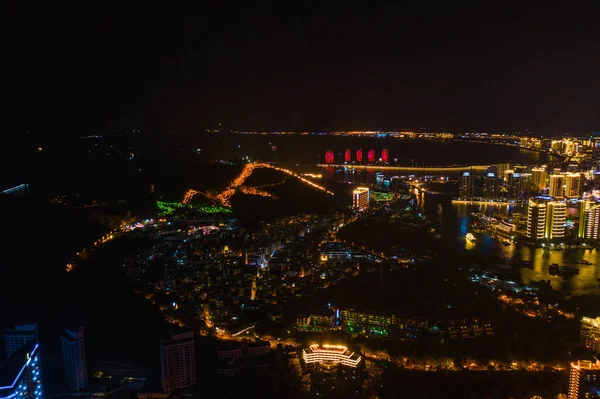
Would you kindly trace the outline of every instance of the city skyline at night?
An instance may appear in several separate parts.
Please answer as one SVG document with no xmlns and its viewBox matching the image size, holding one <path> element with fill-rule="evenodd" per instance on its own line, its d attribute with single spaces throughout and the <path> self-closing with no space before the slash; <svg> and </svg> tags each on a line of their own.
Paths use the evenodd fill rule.
<svg viewBox="0 0 600 399">
<path fill-rule="evenodd" d="M 600 120 L 597 78 L 600 2 L 431 2 L 399 1 L 392 3 L 243 3 L 201 2 L 187 7 L 110 5 L 2 4 L 6 32 L 3 141 L 0 147 L 0 330 L 0 399 L 308 398 L 381 399 L 478 398 L 555 399 L 600 396 Z"/>
</svg>

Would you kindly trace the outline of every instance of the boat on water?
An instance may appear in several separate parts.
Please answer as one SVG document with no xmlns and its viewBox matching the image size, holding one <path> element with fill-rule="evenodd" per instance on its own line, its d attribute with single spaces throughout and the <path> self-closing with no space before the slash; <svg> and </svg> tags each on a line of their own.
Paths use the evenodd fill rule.
<svg viewBox="0 0 600 399">
<path fill-rule="evenodd" d="M 571 268 L 563 266 L 561 266 L 555 263 L 554 263 L 549 266 L 549 274 L 555 276 L 559 276 L 565 278 L 565 277 L 569 277 L 580 274 L 579 273 L 579 269 L 575 268 Z"/>
<path fill-rule="evenodd" d="M 578 263 L 576 264 L 585 265 L 592 265 L 592 262 L 591 262 L 587 260 L 581 260 L 575 263 Z"/>
<path fill-rule="evenodd" d="M 472 242 L 475 242 L 476 240 L 475 236 L 471 233 L 470 232 L 466 234 L 466 239 Z"/>
</svg>

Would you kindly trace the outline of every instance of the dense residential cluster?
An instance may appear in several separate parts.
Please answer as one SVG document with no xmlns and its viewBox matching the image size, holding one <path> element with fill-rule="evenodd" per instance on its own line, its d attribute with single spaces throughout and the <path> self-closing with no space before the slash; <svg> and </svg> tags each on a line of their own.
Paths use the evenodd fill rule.
<svg viewBox="0 0 600 399">
<path fill-rule="evenodd" d="M 258 229 L 252 230 L 237 227 L 233 224 L 164 226 L 151 232 L 151 246 L 126 259 L 123 265 L 128 275 L 139 284 L 139 288 L 171 314 L 192 315 L 196 319 L 204 321 L 207 328 L 215 327 L 230 332 L 243 328 L 244 312 L 266 311 L 276 319 L 281 311 L 280 304 L 290 299 L 304 296 L 354 274 L 354 268 L 327 269 L 320 259 L 318 247 L 324 237 L 342 227 L 351 214 L 339 212 L 331 215 L 302 215 L 280 219 L 264 224 Z"/>
</svg>

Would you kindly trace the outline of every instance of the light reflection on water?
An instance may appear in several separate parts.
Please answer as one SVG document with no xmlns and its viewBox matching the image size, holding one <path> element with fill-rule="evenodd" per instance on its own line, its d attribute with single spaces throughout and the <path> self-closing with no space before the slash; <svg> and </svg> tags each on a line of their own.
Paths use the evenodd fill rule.
<svg viewBox="0 0 600 399">
<path fill-rule="evenodd" d="M 485 214 L 493 214 L 510 215 L 516 212 L 525 214 L 526 210 L 522 206 L 510 205 L 451 205 L 451 195 L 426 194 L 415 189 L 413 190 L 420 208 L 436 226 L 442 237 L 442 244 L 452 251 L 479 262 L 484 259 L 486 264 L 496 265 L 498 264 L 513 265 L 519 261 L 528 261 L 532 263 L 532 269 L 511 267 L 501 270 L 515 272 L 515 278 L 520 278 L 524 284 L 534 280 L 550 280 L 553 288 L 573 295 L 600 294 L 597 278 L 600 278 L 600 253 L 594 249 L 577 249 L 558 251 L 529 247 L 520 244 L 507 246 L 487 233 L 474 233 L 478 241 L 473 243 L 465 239 L 471 220 L 470 213 L 477 212 Z M 382 182 L 377 182 L 374 169 L 339 169 L 327 168 L 324 173 L 330 178 L 348 183 L 378 185 Z M 575 267 L 580 270 L 579 274 L 565 278 L 548 274 L 551 263 Z M 574 263 L 585 259 L 593 264 L 590 266 L 578 265 Z M 576 210 L 568 208 L 568 218 L 574 216 Z"/>
<path fill-rule="evenodd" d="M 500 241 L 491 237 L 489 233 L 474 233 L 477 239 L 474 244 L 464 238 L 472 219 L 469 213 L 480 212 L 487 214 L 497 213 L 504 215 L 525 211 L 522 207 L 510 205 L 497 206 L 483 205 L 466 205 L 462 204 L 445 206 L 440 228 L 444 240 L 448 243 L 452 243 L 457 252 L 476 255 L 478 259 L 483 257 L 493 264 L 502 264 L 513 265 L 521 261 L 528 261 L 532 263 L 532 269 L 524 268 L 519 269 L 512 267 L 507 270 L 515 270 L 520 276 L 522 282 L 527 283 L 534 280 L 550 280 L 553 288 L 565 292 L 570 292 L 574 295 L 600 294 L 599 282 L 597 280 L 600 276 L 600 255 L 596 249 L 568 249 L 559 251 L 542 248 L 534 248 L 519 244 L 506 246 Z M 565 278 L 549 275 L 549 265 L 554 263 L 579 268 L 579 274 Z M 586 260 L 592 263 L 591 267 L 575 263 L 582 260 Z"/>
</svg>

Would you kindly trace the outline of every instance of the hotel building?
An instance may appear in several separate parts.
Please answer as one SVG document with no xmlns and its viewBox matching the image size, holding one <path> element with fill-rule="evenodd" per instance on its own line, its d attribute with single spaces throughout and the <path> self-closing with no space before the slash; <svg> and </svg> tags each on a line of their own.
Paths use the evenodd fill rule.
<svg viewBox="0 0 600 399">
<path fill-rule="evenodd" d="M 7 329 L 4 336 L 5 340 L 6 357 L 9 358 L 26 344 L 30 342 L 38 342 L 38 326 L 36 322 L 32 324 L 22 325 L 18 325 L 13 329 Z"/>
<path fill-rule="evenodd" d="M 266 341 L 258 341 L 250 343 L 249 342 L 247 350 L 249 356 L 263 356 L 268 355 L 271 351 L 270 343 Z"/>
<path fill-rule="evenodd" d="M 549 196 L 555 199 L 560 199 L 564 198 L 565 191 L 564 190 L 565 180 L 565 176 L 561 174 L 555 174 L 551 175 L 550 174 Z"/>
<path fill-rule="evenodd" d="M 528 204 L 527 230 L 526 234 L 529 239 L 534 240 L 540 240 L 544 239 L 545 235 L 546 216 L 547 210 L 547 205 L 545 201 L 534 199 L 530 199 Z"/>
<path fill-rule="evenodd" d="M 532 183 L 537 187 L 538 191 L 540 190 L 544 190 L 546 187 L 546 176 L 547 178 L 546 169 L 544 168 L 533 168 L 531 171 L 532 179 Z"/>
<path fill-rule="evenodd" d="M 464 172 L 459 179 L 459 199 L 466 199 L 474 197 L 474 184 L 473 177 L 470 172 Z"/>
<path fill-rule="evenodd" d="M 600 361 L 597 359 L 592 360 L 581 360 L 571 363 L 570 368 L 568 399 L 592 398 L 596 396 L 600 379 Z"/>
<path fill-rule="evenodd" d="M 370 198 L 369 193 L 369 188 L 365 187 L 357 187 L 353 192 L 353 207 L 356 208 L 365 208 L 369 206 L 369 202 Z"/>
<path fill-rule="evenodd" d="M 352 309 L 343 309 L 340 314 L 342 321 L 346 323 L 369 326 L 388 327 L 392 325 L 395 317 L 391 315 L 386 315 L 370 312 L 359 312 Z"/>
<path fill-rule="evenodd" d="M 165 392 L 170 392 L 179 389 L 196 386 L 196 376 L 194 340 L 193 332 L 192 331 L 171 336 L 172 339 L 160 342 L 161 366 L 162 387 Z"/>
<path fill-rule="evenodd" d="M 582 201 L 580 204 L 580 214 L 578 236 L 580 238 L 592 240 L 596 240 L 599 238 L 600 218 L 600 205 L 593 201 Z"/>
<path fill-rule="evenodd" d="M 221 349 L 217 352 L 219 361 L 220 360 L 234 360 L 242 356 L 242 349 L 243 348 L 240 347 L 236 348 L 231 348 Z"/>
<path fill-rule="evenodd" d="M 545 239 L 564 238 L 564 226 L 566 219 L 566 204 L 558 201 L 551 201 L 535 198 L 531 198 L 528 203 L 527 231 L 526 236 L 533 241 Z"/>
<path fill-rule="evenodd" d="M 566 205 L 564 202 L 552 201 L 548 203 L 547 213 L 546 234 L 546 238 L 550 239 L 559 238 L 564 238 L 565 233 L 566 211 Z"/>
<path fill-rule="evenodd" d="M 0 367 L 0 399 L 44 399 L 44 391 L 42 382 L 40 353 L 39 346 L 37 341 L 29 341 L 11 355 Z"/>
<path fill-rule="evenodd" d="M 484 175 L 483 184 L 483 197 L 486 199 L 498 199 L 498 177 L 493 173 L 491 172 Z"/>
<path fill-rule="evenodd" d="M 566 175 L 565 194 L 566 198 L 579 198 L 581 195 L 582 179 L 582 175 L 579 173 L 570 173 Z"/>
<path fill-rule="evenodd" d="M 512 169 L 510 163 L 499 163 L 497 166 L 497 173 L 499 177 L 505 177 L 505 171 Z"/>
<path fill-rule="evenodd" d="M 505 190 L 504 198 L 505 197 L 509 199 L 514 199 L 518 198 L 520 190 L 520 174 L 516 174 L 513 169 L 508 169 L 504 171 L 504 181 L 503 186 Z"/>
<path fill-rule="evenodd" d="M 61 343 L 64 371 L 66 379 L 71 389 L 75 391 L 80 391 L 86 387 L 88 382 L 84 341 L 84 332 L 82 326 L 72 330 L 67 329 L 61 336 Z"/>
<path fill-rule="evenodd" d="M 362 360 L 362 356 L 358 353 L 350 351 L 347 347 L 343 346 L 330 345 L 326 344 L 322 345 L 318 345 L 314 344 L 309 346 L 308 348 L 303 349 L 302 357 L 306 365 L 316 364 L 316 363 L 331 367 L 340 364 L 350 367 L 356 368 Z"/>
<path fill-rule="evenodd" d="M 596 352 L 600 352 L 600 316 L 594 319 L 586 317 L 583 317 L 581 321 L 580 338 L 581 344 L 587 348 L 592 350 Z"/>
</svg>

